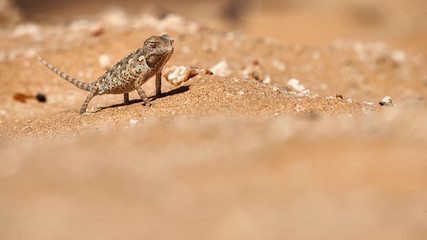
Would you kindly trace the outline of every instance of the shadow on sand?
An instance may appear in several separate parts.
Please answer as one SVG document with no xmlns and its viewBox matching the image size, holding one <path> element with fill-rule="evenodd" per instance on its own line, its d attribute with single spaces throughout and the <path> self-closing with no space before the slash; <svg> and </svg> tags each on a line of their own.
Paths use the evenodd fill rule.
<svg viewBox="0 0 427 240">
<path fill-rule="evenodd" d="M 162 93 L 160 97 L 161 98 L 162 98 L 179 94 L 189 91 L 189 86 L 182 86 L 180 87 L 167 92 Z M 123 104 L 125 103 L 111 105 L 109 106 L 99 108 L 95 113 L 105 109 L 113 108 L 123 106 L 129 105 L 142 102 L 142 99 L 135 99 L 129 101 L 129 104 Z M 158 99 L 154 96 L 147 97 L 152 101 L 155 99 Z"/>
</svg>

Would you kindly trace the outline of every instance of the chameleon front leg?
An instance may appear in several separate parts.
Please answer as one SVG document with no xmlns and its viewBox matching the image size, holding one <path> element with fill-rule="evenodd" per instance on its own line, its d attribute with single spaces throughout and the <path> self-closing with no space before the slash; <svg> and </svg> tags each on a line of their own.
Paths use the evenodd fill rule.
<svg viewBox="0 0 427 240">
<path fill-rule="evenodd" d="M 148 107 L 151 105 L 150 101 L 147 97 L 144 90 L 142 89 L 141 85 L 147 81 L 148 79 L 143 73 L 142 75 L 138 77 L 134 84 L 134 87 L 140 97 L 144 103 L 145 106 Z"/>
<path fill-rule="evenodd" d="M 151 105 L 150 101 L 147 97 L 144 90 L 140 87 L 137 87 L 136 89 L 140 97 L 143 101 L 145 106 L 148 107 Z"/>
<path fill-rule="evenodd" d="M 161 96 L 161 84 L 162 76 L 162 72 L 160 69 L 159 71 L 156 75 L 156 98 L 160 98 Z"/>
<path fill-rule="evenodd" d="M 127 105 L 129 104 L 129 93 L 124 93 L 124 104 Z"/>
</svg>

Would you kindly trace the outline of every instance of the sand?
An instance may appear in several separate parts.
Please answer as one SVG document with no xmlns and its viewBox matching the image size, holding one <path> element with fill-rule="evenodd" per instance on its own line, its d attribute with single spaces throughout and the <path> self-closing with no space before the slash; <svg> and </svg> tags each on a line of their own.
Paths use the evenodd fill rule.
<svg viewBox="0 0 427 240">
<path fill-rule="evenodd" d="M 114 8 L 90 17 L 73 17 L 71 8 L 62 21 L 33 19 L 0 29 L 0 239 L 285 239 L 423 239 L 427 233 L 427 163 L 424 151 L 427 144 L 426 112 L 427 78 L 425 47 L 419 37 L 412 35 L 389 37 L 390 31 L 376 32 L 369 30 L 360 35 L 328 41 L 328 33 L 313 44 L 304 40 L 306 35 L 295 36 L 286 41 L 281 34 L 260 36 L 263 27 L 224 23 L 221 19 L 196 18 L 203 13 L 185 15 L 181 9 L 163 16 L 147 13 L 132 15 Z M 175 52 L 167 66 L 190 66 L 209 70 L 219 63 L 227 65 L 210 75 L 199 74 L 178 86 L 163 80 L 163 95 L 149 108 L 144 107 L 136 92 L 130 95 L 131 104 L 124 106 L 122 95 L 96 96 L 89 105 L 89 115 L 80 116 L 78 112 L 87 94 L 63 80 L 38 62 L 36 53 L 68 74 L 86 82 L 92 82 L 105 71 L 99 59 L 105 54 L 114 63 L 139 47 L 148 36 L 165 34 L 175 38 Z M 260 18 L 267 23 L 278 15 L 269 8 L 270 2 L 260 11 L 245 15 L 246 24 Z M 17 94 L 32 96 L 42 92 L 48 101 L 42 102 L 30 97 L 23 102 L 13 97 Z M 143 86 L 150 98 L 154 97 L 154 79 Z M 417 16 L 417 1 L 412 1 L 406 12 Z M 382 106 L 378 103 L 386 96 L 392 97 L 392 106 Z M 329 35 L 337 29 L 345 29 L 345 21 L 329 28 Z M 379 24 L 388 25 L 393 14 L 385 15 Z M 302 14 L 308 27 L 314 19 Z M 301 89 L 288 83 L 298 79 Z M 324 16 L 326 9 L 310 10 Z M 409 37 L 413 37 L 407 48 L 402 47 Z M 347 10 L 336 12 L 338 18 Z M 397 11 L 392 3 L 388 10 Z M 326 23 L 330 18 L 318 18 Z M 264 32 L 272 31 L 269 24 Z"/>
</svg>

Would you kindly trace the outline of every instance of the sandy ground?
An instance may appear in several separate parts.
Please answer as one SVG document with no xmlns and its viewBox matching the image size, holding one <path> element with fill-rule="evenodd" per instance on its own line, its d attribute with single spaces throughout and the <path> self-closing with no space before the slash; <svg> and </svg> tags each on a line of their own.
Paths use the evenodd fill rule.
<svg viewBox="0 0 427 240">
<path fill-rule="evenodd" d="M 321 8 L 314 0 L 303 7 L 292 0 L 283 5 L 276 1 L 256 2 L 246 8 L 245 14 L 224 18 L 223 6 L 207 2 L 203 5 L 187 1 L 175 8 L 168 1 L 158 2 L 160 6 L 173 8 L 175 13 L 166 14 L 151 5 L 151 13 L 110 8 L 97 12 L 96 1 L 86 5 L 61 4 L 43 7 L 28 5 L 22 11 L 24 21 L 1 28 L 0 35 L 0 239 L 285 239 L 424 239 L 427 234 L 427 158 L 424 150 L 427 145 L 426 110 L 427 85 L 426 26 L 418 22 L 426 6 L 422 1 L 411 0 L 403 7 L 400 1 L 340 5 L 333 0 Z M 165 34 L 175 38 L 175 52 L 167 66 L 192 66 L 202 69 L 211 69 L 222 61 L 223 67 L 215 70 L 213 75 L 197 75 L 178 86 L 163 80 L 163 94 L 149 109 L 143 106 L 136 93 L 131 94 L 131 104 L 125 106 L 121 95 L 96 96 L 89 105 L 89 116 L 77 114 L 87 94 L 61 79 L 37 61 L 36 53 L 69 74 L 83 81 L 92 82 L 105 71 L 99 60 L 105 54 L 112 65 L 139 47 L 148 36 Z M 43 93 L 48 98 L 44 104 L 31 97 L 22 102 L 13 97 L 17 94 L 32 96 Z M 392 96 L 394 106 L 380 106 L 379 102 L 386 96 Z M 143 86 L 150 97 L 154 95 L 154 80 Z M 292 87 L 288 82 L 297 79 L 301 86 Z"/>
</svg>

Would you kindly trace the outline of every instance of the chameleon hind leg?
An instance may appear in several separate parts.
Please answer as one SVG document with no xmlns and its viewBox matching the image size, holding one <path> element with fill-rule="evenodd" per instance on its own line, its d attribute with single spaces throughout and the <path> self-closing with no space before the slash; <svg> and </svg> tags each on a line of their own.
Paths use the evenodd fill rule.
<svg viewBox="0 0 427 240">
<path fill-rule="evenodd" d="M 94 96 L 98 95 L 97 93 L 98 89 L 96 86 L 88 95 L 85 100 L 80 110 L 80 113 L 81 115 L 85 113 L 88 105 L 91 100 Z"/>
</svg>

